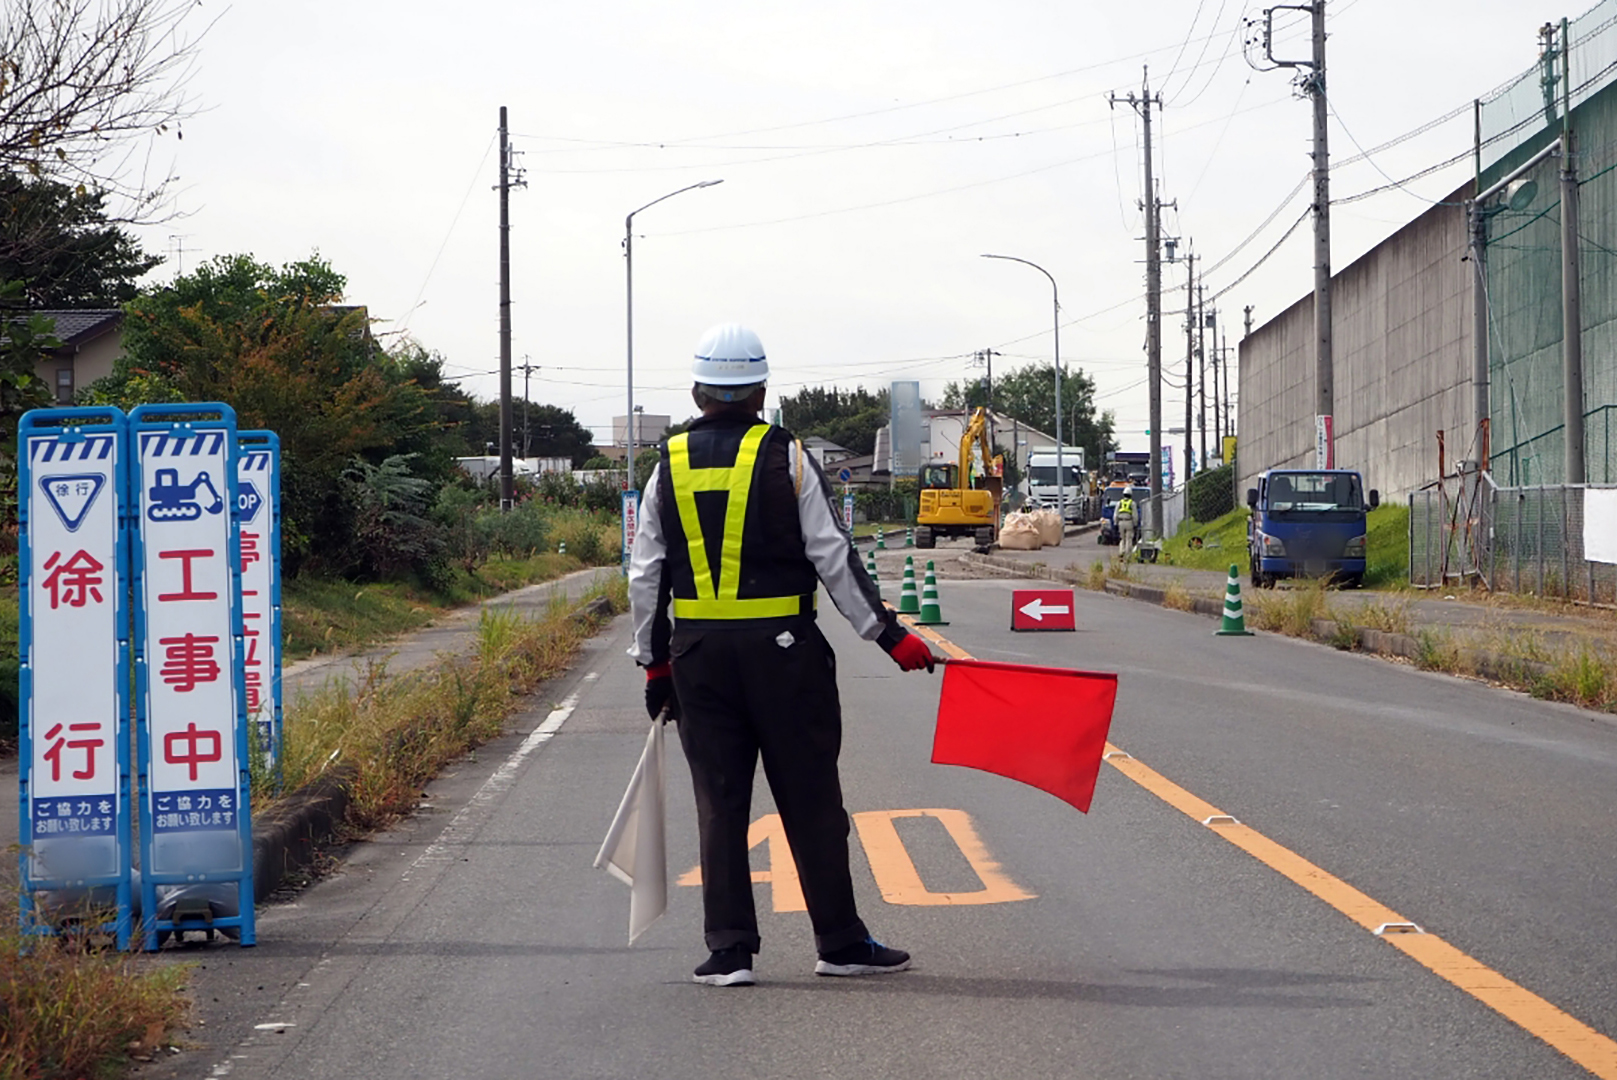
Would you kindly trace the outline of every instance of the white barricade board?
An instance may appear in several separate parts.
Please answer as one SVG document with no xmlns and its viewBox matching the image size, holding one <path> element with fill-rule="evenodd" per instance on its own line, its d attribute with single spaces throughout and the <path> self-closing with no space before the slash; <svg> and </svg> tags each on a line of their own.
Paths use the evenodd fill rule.
<svg viewBox="0 0 1617 1080">
<path fill-rule="evenodd" d="M 142 683 L 148 787 L 142 822 L 151 830 L 143 844 L 150 876 L 226 877 L 244 870 L 240 804 L 244 795 L 238 737 L 239 691 L 234 651 L 239 623 L 231 541 L 235 430 L 206 426 L 184 436 L 136 427 L 134 483 L 139 511 L 137 548 L 141 591 L 137 646 L 144 663 Z"/>
<path fill-rule="evenodd" d="M 280 684 L 281 660 L 278 504 L 278 447 L 271 433 L 242 433 L 237 470 L 237 502 L 239 523 L 243 640 L 243 676 L 247 715 L 257 749 L 272 767 L 277 760 L 280 746 Z"/>
<path fill-rule="evenodd" d="M 35 432 L 24 426 L 23 504 L 25 513 L 22 678 L 25 753 L 22 842 L 32 849 L 26 872 L 32 884 L 74 884 L 120 877 L 128 863 L 129 824 L 124 799 L 128 744 L 127 667 L 124 644 L 126 572 L 120 529 L 122 432 L 83 433 Z"/>
</svg>

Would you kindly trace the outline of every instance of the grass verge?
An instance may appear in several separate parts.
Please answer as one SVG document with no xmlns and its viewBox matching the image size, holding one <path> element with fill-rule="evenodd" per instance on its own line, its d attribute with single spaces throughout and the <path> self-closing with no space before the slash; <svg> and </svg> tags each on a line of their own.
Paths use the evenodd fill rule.
<svg viewBox="0 0 1617 1080">
<path fill-rule="evenodd" d="M 557 602 L 541 619 L 531 620 L 497 609 L 486 611 L 479 622 L 477 651 L 468 656 L 449 659 L 430 670 L 393 678 L 378 664 L 360 686 L 339 685 L 302 699 L 288 711 L 285 723 L 284 789 L 293 792 L 339 764 L 354 768 L 349 816 L 356 828 L 372 829 L 409 810 L 418 799 L 422 785 L 454 758 L 500 734 L 518 699 L 543 681 L 566 671 L 582 642 L 598 630 L 606 616 L 580 615 L 581 609 L 597 596 L 608 596 L 613 611 L 626 607 L 626 581 L 617 577 L 573 606 Z"/>
<path fill-rule="evenodd" d="M 167 1043 L 169 1034 L 180 1028 L 188 1005 L 181 992 L 187 976 L 185 966 L 156 966 L 139 957 L 110 950 L 79 947 L 85 943 L 28 937 L 20 933 L 15 898 L 0 904 L 0 1078 L 7 1080 L 76 1080 L 113 1075 L 133 1060 L 147 1060 Z"/>
</svg>

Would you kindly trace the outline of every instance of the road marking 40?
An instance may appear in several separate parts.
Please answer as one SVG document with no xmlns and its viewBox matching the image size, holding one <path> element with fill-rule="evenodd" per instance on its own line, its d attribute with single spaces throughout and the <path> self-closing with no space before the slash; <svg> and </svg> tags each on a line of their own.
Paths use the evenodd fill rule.
<svg viewBox="0 0 1617 1080">
<path fill-rule="evenodd" d="M 950 906 L 996 904 L 1032 899 L 1037 895 L 1014 884 L 989 853 L 966 812 L 955 809 L 864 810 L 851 816 L 883 900 L 899 906 Z M 943 892 L 927 889 L 894 824 L 897 818 L 930 818 L 939 822 L 978 877 L 982 888 L 965 892 Z M 768 841 L 769 869 L 752 871 L 752 881 L 771 885 L 773 911 L 779 912 L 806 911 L 801 885 L 780 815 L 766 814 L 751 823 L 748 833 L 748 850 Z M 683 886 L 701 885 L 702 879 L 699 866 L 688 871 L 677 880 Z"/>
</svg>

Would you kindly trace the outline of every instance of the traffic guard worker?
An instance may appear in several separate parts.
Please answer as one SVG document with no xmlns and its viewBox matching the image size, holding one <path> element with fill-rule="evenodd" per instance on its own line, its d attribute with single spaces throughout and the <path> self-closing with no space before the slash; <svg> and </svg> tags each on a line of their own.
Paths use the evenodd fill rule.
<svg viewBox="0 0 1617 1080">
<path fill-rule="evenodd" d="M 723 323 L 704 334 L 695 352 L 693 397 L 702 414 L 685 433 L 668 438 L 646 488 L 628 573 L 634 640 L 630 653 L 647 671 L 646 703 L 654 719 L 666 707 L 679 724 L 681 742 L 691 770 L 698 815 L 705 937 L 711 956 L 694 971 L 696 982 L 721 986 L 754 984 L 752 958 L 760 948 L 747 843 L 753 779 L 760 756 L 796 863 L 815 937 L 818 974 L 840 976 L 898 972 L 910 966 L 908 953 L 876 943 L 857 912 L 849 864 L 849 819 L 843 805 L 838 772 L 841 720 L 833 652 L 814 620 L 819 583 L 860 637 L 877 641 L 904 670 L 932 669 L 935 659 L 926 644 L 903 628 L 882 604 L 843 527 L 821 468 L 790 434 L 761 420 L 769 364 L 758 336 L 740 325 Z"/>
</svg>

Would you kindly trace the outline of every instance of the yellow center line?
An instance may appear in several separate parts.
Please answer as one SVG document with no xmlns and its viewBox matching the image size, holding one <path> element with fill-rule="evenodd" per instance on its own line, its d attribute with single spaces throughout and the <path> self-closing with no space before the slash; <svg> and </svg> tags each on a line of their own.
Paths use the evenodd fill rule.
<svg viewBox="0 0 1617 1080">
<path fill-rule="evenodd" d="M 1290 880 L 1453 985 L 1461 989 L 1603 1080 L 1617 1080 L 1617 1042 L 1433 934 L 1422 930 L 1401 915 L 1299 855 L 1244 824 L 1108 743 L 1105 761 L 1135 783 Z M 953 659 L 973 659 L 971 655 L 933 630 L 901 614 L 902 622 Z"/>
</svg>

